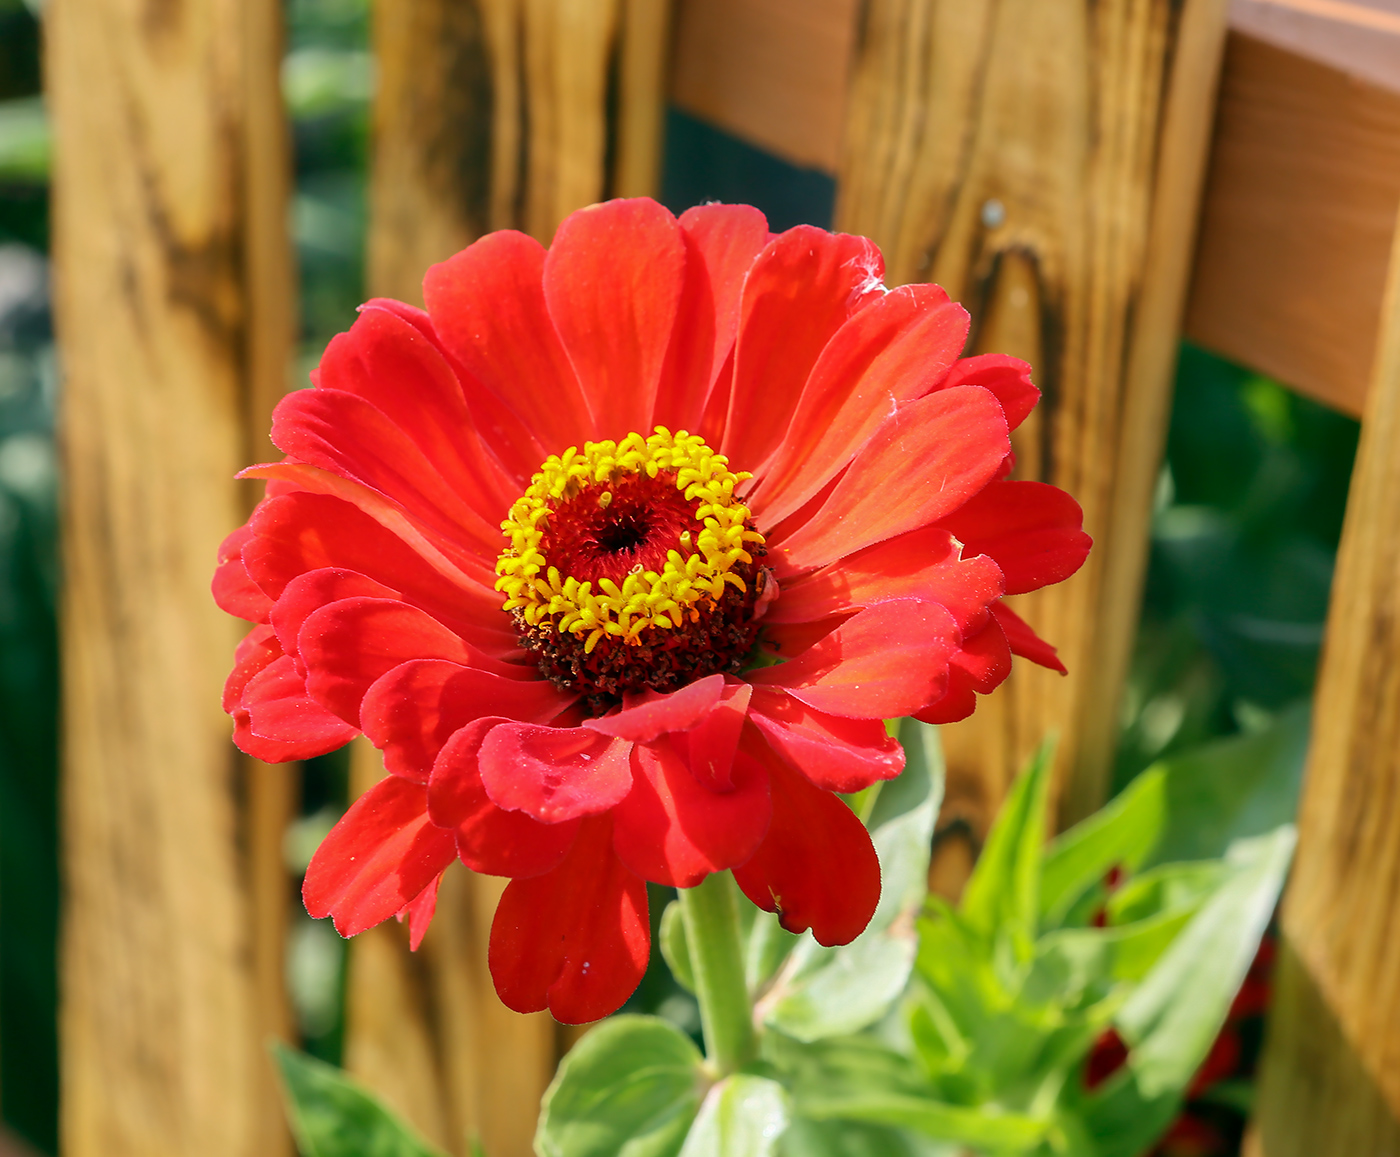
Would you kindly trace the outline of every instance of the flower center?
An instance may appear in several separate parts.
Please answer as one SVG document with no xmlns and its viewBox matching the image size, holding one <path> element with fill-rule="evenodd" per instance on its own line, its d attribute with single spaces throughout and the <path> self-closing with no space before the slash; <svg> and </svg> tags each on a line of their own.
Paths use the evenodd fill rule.
<svg viewBox="0 0 1400 1157">
<path fill-rule="evenodd" d="M 605 712 L 626 693 L 650 689 L 668 692 L 711 673 L 738 670 L 758 631 L 752 610 L 766 580 L 753 555 L 763 555 L 763 536 L 754 529 L 748 508 L 734 498 L 734 488 L 751 475 L 735 471 L 698 436 L 658 427 L 649 438 L 632 432 L 620 441 L 591 442 L 547 459 L 501 525 L 509 544 L 496 561 L 497 589 L 506 596 L 502 607 L 512 614 L 523 646 L 535 654 L 543 674 L 561 688 L 584 693 L 593 711 Z"/>
</svg>

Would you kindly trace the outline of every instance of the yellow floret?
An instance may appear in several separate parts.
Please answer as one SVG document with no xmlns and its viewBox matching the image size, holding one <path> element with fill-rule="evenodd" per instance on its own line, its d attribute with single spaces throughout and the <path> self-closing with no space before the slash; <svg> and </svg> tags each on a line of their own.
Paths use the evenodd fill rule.
<svg viewBox="0 0 1400 1157">
<path fill-rule="evenodd" d="M 729 470 L 728 458 L 711 450 L 699 436 L 658 426 L 647 439 L 634 431 L 619 441 L 589 442 L 547 459 L 501 525 L 509 545 L 498 558 L 496 589 L 505 595 L 503 609 L 519 612 L 532 628 L 548 627 L 584 640 L 587 654 L 608 634 L 637 645 L 647 629 L 671 630 L 677 622 L 696 620 L 701 605 L 721 598 L 727 582 L 743 592 L 747 584 L 732 568 L 754 561 L 748 547 L 763 545 L 763 535 L 749 528 L 749 508 L 734 499 L 734 488 L 752 475 Z M 670 550 L 661 572 L 632 570 L 620 586 L 608 577 L 594 585 L 563 574 L 547 560 L 541 548 L 554 509 L 577 497 L 586 486 L 610 484 L 629 472 L 655 478 L 667 473 L 689 502 L 698 500 L 695 527 L 679 535 L 680 550 Z M 598 507 L 605 508 L 613 501 L 611 490 L 597 497 Z"/>
</svg>

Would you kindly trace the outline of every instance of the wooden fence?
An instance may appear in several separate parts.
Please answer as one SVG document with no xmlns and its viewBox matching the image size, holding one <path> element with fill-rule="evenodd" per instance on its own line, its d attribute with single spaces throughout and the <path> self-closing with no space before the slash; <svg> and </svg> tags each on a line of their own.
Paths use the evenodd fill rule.
<svg viewBox="0 0 1400 1157">
<path fill-rule="evenodd" d="M 1223 0 L 380 0 L 373 30 L 378 61 L 369 271 L 370 291 L 416 300 L 422 270 L 490 228 L 518 226 L 545 240 L 568 210 L 606 195 L 655 192 L 666 101 L 773 154 L 837 177 L 837 226 L 874 236 L 898 281 L 937 279 L 974 310 L 974 346 L 1027 356 L 1047 394 L 1039 419 L 1018 431 L 1019 470 L 1075 492 L 1099 546 L 1081 576 L 1028 602 L 1027 614 L 1064 649 L 1069 679 L 1021 668 L 972 721 L 946 729 L 952 772 L 935 873 L 955 889 L 1016 766 L 1050 726 L 1061 729 L 1060 815 L 1068 822 L 1102 801 L 1138 607 L 1176 344 L 1181 332 L 1366 420 L 1333 602 L 1297 866 L 1286 905 L 1284 965 L 1253 1145 L 1268 1157 L 1400 1152 L 1400 673 L 1400 453 L 1400 256 L 1388 256 L 1400 197 L 1400 95 L 1375 82 L 1400 76 L 1400 18 L 1360 0 L 1237 0 L 1232 34 Z M 217 701 L 238 629 L 207 596 L 214 549 L 255 497 L 231 480 L 239 465 L 266 455 L 267 412 L 288 383 L 293 279 L 286 224 L 288 149 L 277 84 L 281 48 L 277 0 L 49 0 L 46 53 L 54 136 L 56 309 L 65 370 L 65 915 L 63 983 L 63 1143 L 68 1157 L 248 1157 L 290 1152 L 262 1041 L 289 1028 L 281 965 L 288 892 L 279 844 L 295 798 L 295 773 L 237 757 Z M 565 1040 L 549 1021 L 506 1013 L 484 974 L 484 935 L 497 883 L 461 872 L 445 886 L 438 921 L 416 958 L 391 926 L 352 946 L 346 1062 L 455 1155 L 479 1132 L 491 1157 L 527 1154 L 537 1098 Z M 367 748 L 353 757 L 359 786 L 380 772 Z"/>
</svg>

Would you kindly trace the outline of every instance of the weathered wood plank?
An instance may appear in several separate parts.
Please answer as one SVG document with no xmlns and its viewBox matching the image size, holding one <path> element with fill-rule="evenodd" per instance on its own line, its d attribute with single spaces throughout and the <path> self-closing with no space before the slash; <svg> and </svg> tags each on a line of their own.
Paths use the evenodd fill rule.
<svg viewBox="0 0 1400 1157">
<path fill-rule="evenodd" d="M 285 1023 L 275 931 L 253 914 L 271 912 L 279 886 L 268 835 L 284 810 L 285 790 L 235 757 L 218 700 L 240 626 L 211 603 L 208 586 L 218 540 L 244 516 L 246 496 L 232 478 L 253 449 L 252 415 L 263 430 L 288 332 L 283 176 L 278 178 L 276 105 L 256 105 L 248 89 L 275 76 L 276 4 L 208 0 L 177 5 L 57 0 L 46 13 L 47 75 L 55 135 L 54 235 L 56 317 L 65 371 L 62 428 L 65 468 L 63 651 L 66 885 L 62 1009 L 64 1149 L 77 1157 L 177 1157 L 194 1152 L 242 1157 L 287 1150 L 260 1036 Z"/>
<path fill-rule="evenodd" d="M 367 239 L 367 276 L 374 293 L 397 296 L 421 306 L 421 279 L 428 266 L 452 254 L 488 229 L 509 223 L 516 194 L 515 166 L 491 151 L 503 134 L 493 131 L 493 111 L 513 127 L 520 115 L 515 77 L 492 70 L 496 60 L 514 64 L 513 32 L 517 19 L 515 0 L 485 0 L 480 5 L 413 1 L 373 5 L 373 35 L 378 77 L 373 114 L 373 160 L 370 172 L 371 227 Z"/>
<path fill-rule="evenodd" d="M 1393 213 L 1400 187 L 1400 15 L 1344 0 L 1236 0 L 1230 16 L 1238 31 L 1230 40 L 1186 324 L 1188 336 L 1347 413 L 1361 414 Z M 688 0 L 678 18 L 674 99 L 685 111 L 785 159 L 831 171 L 837 167 L 857 6 L 848 0 L 817 0 L 791 20 L 787 0 Z M 885 195 L 898 200 L 905 192 L 892 186 Z"/>
<path fill-rule="evenodd" d="M 1116 734 L 1115 706 L 1136 627 L 1151 491 L 1156 474 L 1225 22 L 1223 2 L 1013 0 L 999 4 L 910 0 L 875 0 L 867 6 L 853 83 L 838 197 L 838 227 L 874 237 L 886 254 L 891 281 L 935 280 L 974 311 L 973 349 L 1011 352 L 1030 359 L 1045 395 L 1040 411 L 1016 436 L 1020 473 L 1063 486 L 1081 502 L 1096 548 L 1083 572 L 1060 586 L 1015 600 L 1017 610 L 1058 647 L 1072 674 L 1066 679 L 1024 663 L 970 721 L 943 729 L 950 770 L 946 823 L 963 819 L 974 833 L 983 833 L 1010 778 L 1048 731 L 1060 732 L 1061 820 L 1070 821 L 1095 806 L 1104 792 Z"/>
<path fill-rule="evenodd" d="M 1400 198 L 1400 95 L 1283 49 L 1235 33 L 1228 45 L 1212 162 L 1202 214 L 1200 242 L 1186 322 L 1187 334 L 1198 343 L 1268 374 L 1344 412 L 1360 415 L 1370 374 L 1391 235 Z"/>
<path fill-rule="evenodd" d="M 1291 982 L 1281 987 L 1271 1017 L 1258 1109 L 1258 1131 L 1267 1157 L 1400 1153 L 1400 905 L 1400 580 L 1400 242 L 1392 248 L 1379 342 L 1337 563 L 1313 717 L 1313 731 L 1300 814 L 1298 850 L 1283 908 L 1282 929 L 1294 963 Z"/>
<path fill-rule="evenodd" d="M 242 227 L 243 296 L 247 317 L 244 333 L 245 359 L 244 463 L 271 461 L 281 456 L 269 439 L 272 410 L 290 386 L 297 325 L 296 273 L 287 212 L 291 191 L 291 140 L 281 93 L 281 65 L 285 49 L 284 13 L 280 3 L 256 0 L 242 7 L 243 182 Z M 292 889 L 284 858 L 284 835 L 297 809 L 301 775 L 298 765 L 274 766 L 243 756 L 243 839 L 250 907 L 255 1041 L 295 1040 L 295 1026 L 286 986 L 287 933 Z M 295 1152 L 283 1115 L 269 1107 L 281 1105 L 277 1076 L 265 1054 L 256 1060 L 256 1096 L 265 1108 L 253 1119 L 255 1151 L 271 1157 Z M 242 498 L 248 508 L 260 497 L 261 484 L 244 482 Z"/>
<path fill-rule="evenodd" d="M 684 110 L 756 146 L 798 165 L 834 171 L 838 165 L 858 0 L 679 0 L 672 98 Z"/>
<path fill-rule="evenodd" d="M 612 0 L 596 5 L 567 0 L 416 0 L 375 6 L 374 38 L 381 77 L 376 101 L 369 267 L 370 292 L 420 304 L 424 271 L 492 228 L 521 227 L 547 243 L 564 214 L 613 192 L 629 195 L 653 192 L 657 183 L 670 9 L 669 0 Z M 557 1057 L 555 1026 L 545 1014 L 521 1017 L 500 1005 L 486 968 L 489 926 L 502 883 L 455 867 L 444 880 L 433 925 L 417 955 L 409 953 L 403 928 L 385 925 L 355 939 L 350 952 L 346 1065 L 450 1152 L 466 1155 L 475 1137 L 493 1157 L 529 1155 L 539 1100 Z M 354 791 L 363 791 L 383 773 L 376 751 L 360 740 L 352 758 Z M 617 72 L 619 121 L 609 124 L 608 87 Z"/>
<path fill-rule="evenodd" d="M 672 8 L 670 0 L 623 0 L 621 37 L 618 52 L 618 98 L 617 151 L 612 192 L 616 197 L 657 196 L 660 186 L 664 114 L 666 101 L 667 64 L 670 46 Z"/>
<path fill-rule="evenodd" d="M 524 145 L 522 77 L 517 66 L 524 10 L 513 0 L 490 0 L 480 5 L 420 1 L 374 7 L 374 42 L 381 75 L 375 105 L 368 271 L 371 293 L 422 304 L 421 279 L 428 266 L 451 255 L 491 228 L 517 224 L 520 198 L 520 151 Z M 518 1017 L 499 1005 L 484 962 L 494 883 L 461 869 L 445 877 L 433 926 L 417 954 L 409 952 L 405 929 L 391 924 L 362 933 L 350 946 L 345 1064 L 440 1146 L 465 1157 L 477 1139 L 489 1154 L 529 1155 L 535 1112 L 556 1060 L 548 1017 Z M 352 753 L 352 792 L 359 795 L 384 774 L 377 751 L 359 739 Z"/>
</svg>

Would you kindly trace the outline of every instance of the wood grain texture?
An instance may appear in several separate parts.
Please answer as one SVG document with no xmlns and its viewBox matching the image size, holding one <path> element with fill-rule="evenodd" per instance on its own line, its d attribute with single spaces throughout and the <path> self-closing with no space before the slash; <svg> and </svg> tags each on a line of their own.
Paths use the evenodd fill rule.
<svg viewBox="0 0 1400 1157">
<path fill-rule="evenodd" d="M 285 50 L 284 9 L 273 0 L 242 3 L 242 261 L 244 310 L 244 463 L 271 461 L 281 456 L 269 438 L 273 408 L 290 387 L 297 326 L 297 278 L 288 221 L 292 166 L 290 132 L 281 95 L 281 66 Z M 296 1029 L 286 984 L 289 912 L 296 899 L 283 854 L 285 833 L 297 810 L 300 787 L 300 765 L 271 765 L 239 755 L 242 784 L 242 841 L 250 910 L 255 1042 L 261 1046 L 271 1039 L 295 1041 Z M 271 1108 L 281 1104 L 276 1070 L 264 1052 L 255 1063 L 255 1095 L 262 1108 L 253 1120 L 255 1151 L 268 1157 L 291 1157 L 295 1149 L 283 1114 Z M 247 510 L 262 496 L 260 483 L 238 483 Z"/>
<path fill-rule="evenodd" d="M 1304 964 L 1285 939 L 1276 964 L 1268 1045 L 1256 1089 L 1256 1116 L 1242 1151 L 1248 1157 L 1400 1157 L 1400 1124 Z"/>
<path fill-rule="evenodd" d="M 671 37 L 672 6 L 670 0 L 623 0 L 621 37 L 618 52 L 617 146 L 612 194 L 623 197 L 658 196 L 661 180 L 663 125 L 666 101 L 667 67 Z"/>
<path fill-rule="evenodd" d="M 832 171 L 836 170 L 845 112 L 858 0 L 679 0 L 672 98 L 685 111 L 794 164 Z"/>
<path fill-rule="evenodd" d="M 1313 731 L 1300 814 L 1298 850 L 1283 908 L 1283 932 L 1302 974 L 1294 988 L 1281 992 L 1272 1010 L 1264 1089 L 1258 1112 L 1259 1133 L 1268 1156 L 1400 1152 L 1400 930 L 1400 662 L 1400 389 L 1400 247 L 1393 246 L 1375 365 L 1339 551 L 1313 714 Z M 1388 1149 L 1348 1146 L 1361 1126 L 1387 1138 Z M 1376 1102 L 1388 1105 L 1390 1120 L 1383 1129 L 1376 1125 Z M 1313 1115 L 1305 1132 L 1298 1129 L 1299 1112 L 1305 1105 Z M 1330 1075 L 1349 1073 L 1364 1079 L 1332 1081 Z M 1319 1020 L 1335 1024 L 1333 1032 L 1317 1028 Z"/>
<path fill-rule="evenodd" d="M 368 241 L 368 281 L 376 290 L 420 305 L 423 271 L 491 229 L 521 228 L 547 244 L 560 220 L 574 209 L 612 195 L 649 195 L 658 185 L 671 18 L 671 0 L 406 0 L 375 6 L 373 35 L 379 73 L 374 113 L 374 154 L 370 182 L 373 223 Z M 616 78 L 617 104 L 610 115 L 610 86 Z"/>
<path fill-rule="evenodd" d="M 1215 140 L 1186 325 L 1190 338 L 1350 414 L 1361 414 L 1370 375 L 1391 236 L 1400 199 L 1400 95 L 1366 83 L 1328 66 L 1238 34 L 1230 35 Z"/>
<path fill-rule="evenodd" d="M 375 6 L 374 37 L 381 75 L 374 114 L 369 275 L 371 293 L 420 303 L 423 272 L 491 228 L 521 227 L 547 244 L 563 215 L 611 193 L 634 195 L 654 192 L 658 178 L 670 0 L 414 0 Z M 539 1100 L 557 1059 L 556 1027 L 546 1015 L 523 1017 L 506 1010 L 495 995 L 486 966 L 486 944 L 501 882 L 455 869 L 445 877 L 433 925 L 417 955 L 409 952 L 403 928 L 390 925 L 371 930 L 352 943 L 348 988 L 346 1064 L 430 1137 L 453 1153 L 466 1155 L 477 1137 L 492 1157 L 529 1155 Z M 356 794 L 383 775 L 377 752 L 360 740 L 351 762 Z M 618 104 L 610 109 L 610 86 L 616 81 Z"/>
<path fill-rule="evenodd" d="M 1136 626 L 1151 493 L 1157 470 L 1225 23 L 1221 0 L 1117 0 L 1095 3 L 1078 0 L 871 0 L 860 33 L 838 190 L 837 227 L 873 237 L 885 252 L 891 283 L 936 280 L 975 315 L 972 349 L 1010 352 L 1031 360 L 1044 395 L 1040 413 L 1017 432 L 1018 472 L 1063 486 L 1081 502 L 1096 547 L 1083 572 L 1059 587 L 1014 600 L 1015 608 L 1060 649 L 1071 674 L 1067 680 L 1024 663 L 970 721 L 944 729 L 950 776 L 945 818 L 983 833 L 1010 779 L 1047 732 L 1060 731 L 1061 822 L 1077 819 L 1102 799 L 1116 735 L 1116 704 Z"/>
<path fill-rule="evenodd" d="M 265 919 L 279 889 L 270 833 L 285 813 L 286 790 L 236 757 L 218 701 L 240 625 L 213 605 L 208 586 L 218 542 L 243 517 L 247 498 L 232 477 L 254 448 L 253 414 L 263 430 L 290 328 L 285 243 L 285 175 L 276 152 L 251 155 L 277 139 L 280 110 L 248 92 L 275 75 L 278 7 L 263 0 L 138 3 L 133 0 L 55 0 L 46 13 L 46 68 L 55 134 L 53 202 L 56 318 L 65 374 L 61 429 L 65 468 L 63 637 L 65 909 L 62 974 L 63 1145 L 72 1157 L 178 1157 L 192 1153 L 246 1157 L 289 1150 L 261 1036 L 285 1022 L 276 937 Z"/>
<path fill-rule="evenodd" d="M 428 266 L 453 254 L 487 229 L 512 224 L 517 180 L 513 160 L 519 144 L 506 141 L 502 156 L 492 150 L 510 134 L 496 131 L 497 113 L 512 130 L 519 125 L 518 78 L 514 75 L 516 6 L 514 0 L 484 0 L 480 3 L 406 2 L 373 5 L 373 39 L 379 76 L 373 112 L 373 160 L 370 172 L 370 199 L 373 222 L 367 240 L 367 277 L 374 291 L 422 305 L 421 280 Z"/>
</svg>

